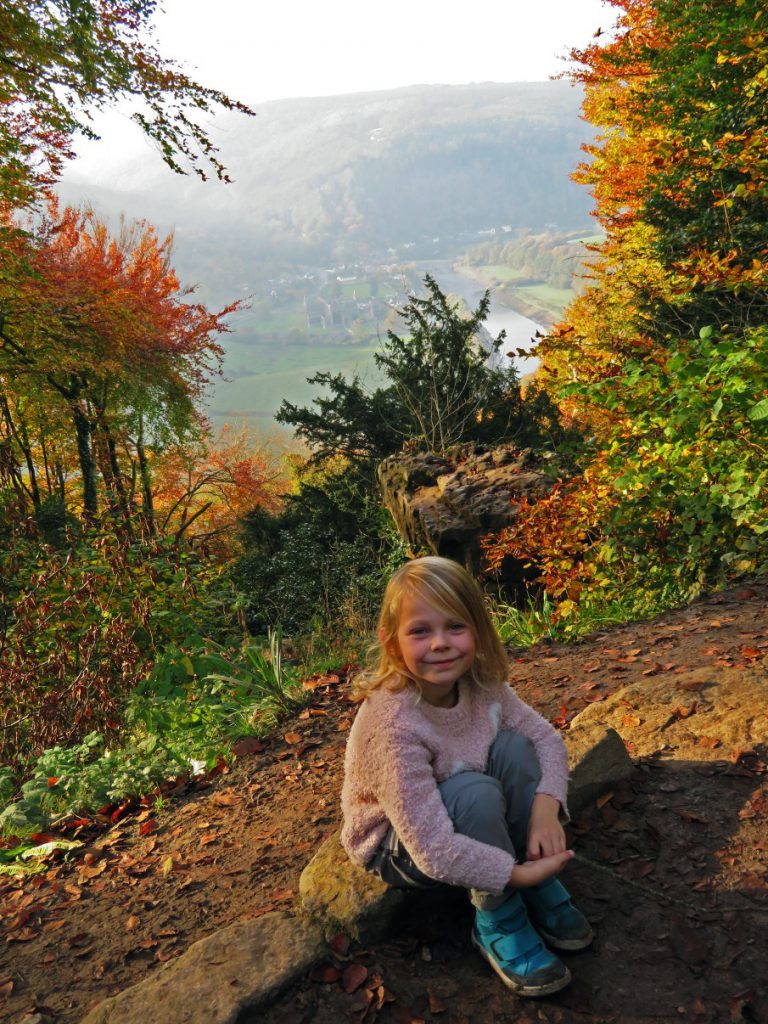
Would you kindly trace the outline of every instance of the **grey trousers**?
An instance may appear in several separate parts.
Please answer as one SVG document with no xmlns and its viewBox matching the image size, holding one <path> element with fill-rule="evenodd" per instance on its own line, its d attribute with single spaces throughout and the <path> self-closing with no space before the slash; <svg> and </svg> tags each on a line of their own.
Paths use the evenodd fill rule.
<svg viewBox="0 0 768 1024">
<path fill-rule="evenodd" d="M 438 789 L 457 832 L 506 851 L 521 861 L 525 859 L 529 819 L 534 795 L 541 777 L 541 769 L 532 743 L 528 738 L 512 731 L 501 731 L 491 746 L 485 773 L 470 771 L 461 772 L 439 784 Z M 395 888 L 428 888 L 441 884 L 423 873 L 415 864 L 391 826 L 366 868 Z M 472 902 L 480 910 L 493 910 L 505 902 L 509 894 L 495 895 L 477 890 L 470 890 Z"/>
</svg>

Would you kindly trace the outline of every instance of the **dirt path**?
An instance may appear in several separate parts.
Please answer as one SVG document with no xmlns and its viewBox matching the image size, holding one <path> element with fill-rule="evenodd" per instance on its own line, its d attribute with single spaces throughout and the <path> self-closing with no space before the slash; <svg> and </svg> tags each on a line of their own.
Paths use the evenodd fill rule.
<svg viewBox="0 0 768 1024">
<path fill-rule="evenodd" d="M 336 1024 L 341 1020 L 488 1024 L 492 1021 L 672 1021 L 768 1024 L 768 974 L 764 950 L 768 924 L 768 789 L 762 761 L 723 749 L 722 763 L 640 762 L 631 781 L 572 826 L 575 847 L 588 861 L 571 866 L 567 880 L 596 927 L 599 938 L 591 950 L 567 958 L 576 981 L 560 995 L 537 1003 L 521 1001 L 507 993 L 469 946 L 469 909 L 461 893 L 412 900 L 396 936 L 376 949 L 339 951 L 259 1019 L 268 1024 Z M 342 678 L 328 677 L 315 685 L 312 705 L 257 750 L 241 757 L 231 771 L 183 788 L 160 809 L 148 807 L 113 826 L 82 826 L 79 837 L 88 843 L 77 858 L 36 877 L 0 883 L 0 1020 L 23 1021 L 27 1013 L 55 1023 L 79 1021 L 94 1003 L 134 983 L 203 936 L 234 921 L 293 905 L 300 871 L 324 836 L 336 827 L 345 735 L 354 714 Z M 567 720 L 589 703 L 659 672 L 687 672 L 709 666 L 754 666 L 768 653 L 768 584 L 759 583 L 717 596 L 654 621 L 609 630 L 577 645 L 544 645 L 512 653 L 513 680 L 520 695 L 553 719 Z"/>
</svg>

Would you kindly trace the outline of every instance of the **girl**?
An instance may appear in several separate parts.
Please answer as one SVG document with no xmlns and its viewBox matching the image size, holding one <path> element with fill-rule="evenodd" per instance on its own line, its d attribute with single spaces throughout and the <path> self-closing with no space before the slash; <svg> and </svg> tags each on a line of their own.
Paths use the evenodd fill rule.
<svg viewBox="0 0 768 1024">
<path fill-rule="evenodd" d="M 570 972 L 544 944 L 563 950 L 584 949 L 592 940 L 592 929 L 555 876 L 573 855 L 565 847 L 567 760 L 563 740 L 552 726 L 517 697 L 507 682 L 508 661 L 477 584 L 461 566 L 445 558 L 427 557 L 408 562 L 393 575 L 385 591 L 379 621 L 379 659 L 376 668 L 356 685 L 365 698 L 349 734 L 342 794 L 342 842 L 351 859 L 396 887 L 425 887 L 444 882 L 469 889 L 476 912 L 471 941 L 508 986 L 519 995 L 538 996 L 558 991 L 570 982 Z"/>
</svg>

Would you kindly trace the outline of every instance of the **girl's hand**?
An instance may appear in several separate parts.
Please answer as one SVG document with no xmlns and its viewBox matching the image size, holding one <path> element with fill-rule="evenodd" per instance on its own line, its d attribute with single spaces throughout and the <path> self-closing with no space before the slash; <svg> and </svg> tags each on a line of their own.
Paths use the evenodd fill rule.
<svg viewBox="0 0 768 1024">
<path fill-rule="evenodd" d="M 565 851 L 566 843 L 564 831 L 558 819 L 560 805 L 558 800 L 546 794 L 540 793 L 535 795 L 531 811 L 528 834 L 528 843 L 526 855 L 528 861 L 537 861 L 543 858 L 549 858 Z"/>
<path fill-rule="evenodd" d="M 512 870 L 508 885 L 518 888 L 525 888 L 535 885 L 560 872 L 573 857 L 575 853 L 569 849 L 551 856 L 542 857 L 537 860 L 516 865 Z"/>
</svg>

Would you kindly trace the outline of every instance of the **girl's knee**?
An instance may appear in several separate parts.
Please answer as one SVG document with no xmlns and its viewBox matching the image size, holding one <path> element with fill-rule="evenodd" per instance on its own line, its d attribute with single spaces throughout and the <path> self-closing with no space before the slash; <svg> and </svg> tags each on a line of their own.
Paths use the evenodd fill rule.
<svg viewBox="0 0 768 1024">
<path fill-rule="evenodd" d="M 514 766 L 517 771 L 532 776 L 540 775 L 540 766 L 533 742 L 526 736 L 512 730 L 503 730 L 498 734 L 491 747 L 490 758 L 494 763 L 506 766 Z"/>
<path fill-rule="evenodd" d="M 506 812 L 506 801 L 500 784 L 497 779 L 481 773 L 465 772 L 450 779 L 440 787 L 444 802 L 452 819 L 457 826 L 470 821 L 474 823 L 493 821 L 503 818 Z"/>
</svg>

